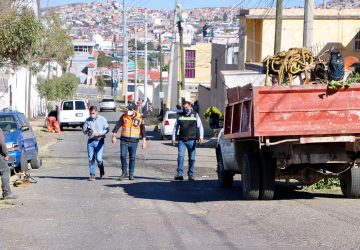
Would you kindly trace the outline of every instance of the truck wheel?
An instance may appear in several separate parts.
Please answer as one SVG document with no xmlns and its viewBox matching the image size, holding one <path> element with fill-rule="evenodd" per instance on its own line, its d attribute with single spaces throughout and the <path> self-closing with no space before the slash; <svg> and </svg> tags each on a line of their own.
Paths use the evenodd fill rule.
<svg viewBox="0 0 360 250">
<path fill-rule="evenodd" d="M 31 160 L 30 162 L 32 170 L 33 169 L 38 169 L 40 168 L 42 164 L 41 160 L 38 156 L 38 154 L 39 153 L 35 152 L 34 156 Z"/>
<path fill-rule="evenodd" d="M 347 198 L 360 198 L 360 168 L 352 168 L 346 172 L 344 177 L 340 179 L 340 183 L 342 192 Z"/>
<path fill-rule="evenodd" d="M 232 187 L 233 183 L 233 175 L 231 172 L 224 169 L 224 164 L 222 156 L 221 149 L 219 148 L 217 148 L 216 152 L 217 162 L 217 166 L 218 182 L 220 186 L 221 187 L 225 188 L 229 188 Z"/>
<path fill-rule="evenodd" d="M 270 157 L 271 156 L 267 153 L 263 153 L 261 156 L 261 165 L 260 186 L 260 199 L 263 200 L 272 200 L 274 196 L 275 182 L 275 175 L 276 161 Z"/>
<path fill-rule="evenodd" d="M 255 157 L 254 153 L 247 152 L 242 155 L 242 172 L 241 176 L 242 190 L 242 194 L 244 199 L 249 200 L 256 200 L 259 198 L 260 182 L 259 178 L 260 176 L 259 165 L 258 161 Z"/>
<path fill-rule="evenodd" d="M 26 158 L 25 151 L 23 148 L 21 152 L 20 164 L 20 168 L 21 172 L 25 172 L 28 171 L 28 162 Z"/>
</svg>

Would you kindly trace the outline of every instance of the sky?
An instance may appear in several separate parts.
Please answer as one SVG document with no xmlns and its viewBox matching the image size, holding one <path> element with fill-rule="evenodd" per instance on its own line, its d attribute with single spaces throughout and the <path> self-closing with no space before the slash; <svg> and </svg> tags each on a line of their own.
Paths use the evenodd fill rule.
<svg viewBox="0 0 360 250">
<path fill-rule="evenodd" d="M 250 8 L 258 7 L 265 7 L 269 6 L 272 2 L 276 3 L 276 0 L 178 0 L 182 7 L 186 9 L 190 8 L 203 7 L 233 7 L 242 6 Z M 175 0 L 125 0 L 126 3 L 132 6 L 144 6 L 150 8 L 157 9 L 162 8 L 169 9 L 173 9 L 175 4 Z M 49 6 L 56 6 L 71 3 L 88 2 L 92 2 L 92 0 L 41 0 L 41 8 Z M 284 0 L 284 7 L 303 6 L 305 0 Z M 320 4 L 324 1 L 320 0 L 315 0 L 316 5 Z M 98 0 L 98 2 L 104 1 L 106 0 Z M 123 0 L 117 0 L 121 2 Z"/>
</svg>

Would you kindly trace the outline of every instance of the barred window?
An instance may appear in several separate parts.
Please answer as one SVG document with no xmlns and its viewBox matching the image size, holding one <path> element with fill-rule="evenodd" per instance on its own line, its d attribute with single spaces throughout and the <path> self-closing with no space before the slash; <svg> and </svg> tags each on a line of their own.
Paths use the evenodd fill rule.
<svg viewBox="0 0 360 250">
<path fill-rule="evenodd" d="M 354 49 L 356 51 L 360 51 L 360 32 L 359 30 L 355 37 L 354 42 L 355 40 Z"/>
<path fill-rule="evenodd" d="M 186 50 L 185 55 L 185 78 L 195 78 L 195 64 L 196 54 L 195 50 Z"/>
</svg>

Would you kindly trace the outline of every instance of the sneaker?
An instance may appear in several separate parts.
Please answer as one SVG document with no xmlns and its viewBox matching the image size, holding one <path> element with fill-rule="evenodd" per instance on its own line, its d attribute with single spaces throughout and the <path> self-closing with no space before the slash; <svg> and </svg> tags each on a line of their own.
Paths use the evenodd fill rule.
<svg viewBox="0 0 360 250">
<path fill-rule="evenodd" d="M 104 172 L 100 172 L 100 179 L 103 179 L 104 175 L 105 177 L 105 172 L 103 171 Z"/>
<path fill-rule="evenodd" d="M 123 181 L 128 175 L 127 173 L 124 173 L 119 177 L 119 181 Z"/>
<path fill-rule="evenodd" d="M 134 176 L 129 176 L 129 180 L 134 180 Z"/>
<path fill-rule="evenodd" d="M 183 176 L 175 176 L 174 180 L 177 180 L 182 181 L 184 179 Z"/>
<path fill-rule="evenodd" d="M 6 200 L 12 199 L 16 199 L 19 197 L 17 195 L 10 193 L 12 194 L 3 195 L 3 198 L 1 199 Z"/>
<path fill-rule="evenodd" d="M 195 178 L 193 176 L 189 176 L 188 179 L 188 181 L 195 181 Z"/>
<path fill-rule="evenodd" d="M 95 181 L 95 179 L 96 181 L 95 176 L 90 176 L 88 180 L 89 181 Z"/>
</svg>

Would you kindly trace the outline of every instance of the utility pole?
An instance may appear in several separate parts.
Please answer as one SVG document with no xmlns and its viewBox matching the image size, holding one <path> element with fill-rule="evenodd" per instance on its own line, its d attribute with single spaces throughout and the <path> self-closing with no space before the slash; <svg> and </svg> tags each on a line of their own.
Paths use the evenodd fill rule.
<svg viewBox="0 0 360 250">
<path fill-rule="evenodd" d="M 135 23 L 135 56 L 134 60 L 135 64 L 135 72 L 134 76 L 135 75 L 134 80 L 135 88 L 134 99 L 135 103 L 138 99 L 138 71 L 137 54 L 137 38 L 138 40 L 137 35 L 137 27 Z"/>
<path fill-rule="evenodd" d="M 277 0 L 276 5 L 276 14 L 275 33 L 275 37 L 274 54 L 279 53 L 281 49 L 281 45 L 282 27 L 282 18 L 283 4 L 283 0 Z"/>
<path fill-rule="evenodd" d="M 323 8 L 326 9 L 327 5 L 327 1 L 325 0 L 323 0 Z"/>
<path fill-rule="evenodd" d="M 123 0 L 123 68 L 123 74 L 122 72 L 123 78 L 123 91 L 125 98 L 125 104 L 127 107 L 128 103 L 128 50 L 127 31 L 127 15 L 126 11 L 125 0 Z"/>
<path fill-rule="evenodd" d="M 118 59 L 117 51 L 117 47 L 116 34 L 114 36 L 113 52 L 113 56 L 115 59 L 115 68 L 113 65 L 112 71 L 113 77 L 112 75 L 113 83 L 113 96 L 116 97 L 116 90 L 118 86 L 119 79 L 118 68 L 117 68 L 119 64 Z"/>
<path fill-rule="evenodd" d="M 163 90 L 163 81 L 162 77 L 163 69 L 163 62 L 162 62 L 163 60 L 162 55 L 163 51 L 162 50 L 162 46 L 161 33 L 159 33 L 159 38 L 160 54 L 160 109 L 162 108 L 163 104 L 164 93 Z"/>
<path fill-rule="evenodd" d="M 180 47 L 180 67 L 181 79 L 180 83 L 181 87 L 180 92 L 181 90 L 181 94 L 179 93 L 179 104 L 181 105 L 185 100 L 186 95 L 185 90 L 185 62 L 184 58 L 185 54 L 184 52 L 183 35 L 183 29 L 182 25 L 183 23 L 182 13 L 180 6 L 179 7 L 179 11 L 178 15 L 179 19 L 177 23 L 178 29 L 179 29 Z"/>
<path fill-rule="evenodd" d="M 171 103 L 172 97 L 173 77 L 175 74 L 176 73 L 177 76 L 178 72 L 175 72 L 174 73 L 174 68 L 175 58 L 174 53 L 176 41 L 176 27 L 175 29 L 176 23 L 176 12 L 177 0 L 175 0 L 174 18 L 173 23 L 173 34 L 171 46 L 171 54 L 169 68 L 168 84 L 167 99 L 167 105 L 171 110 L 172 106 L 172 101 Z"/>
<path fill-rule="evenodd" d="M 145 33 L 144 52 L 145 53 L 144 58 L 144 101 L 147 105 L 148 104 L 147 101 L 148 98 L 147 93 L 148 75 L 148 58 L 147 51 L 148 53 L 147 38 L 148 27 L 147 14 L 147 9 L 145 9 Z"/>
<path fill-rule="evenodd" d="M 304 15 L 304 22 L 303 41 L 303 46 L 307 48 L 311 48 L 313 44 L 313 24 L 314 18 L 313 14 L 314 8 L 314 0 L 305 0 Z"/>
</svg>

